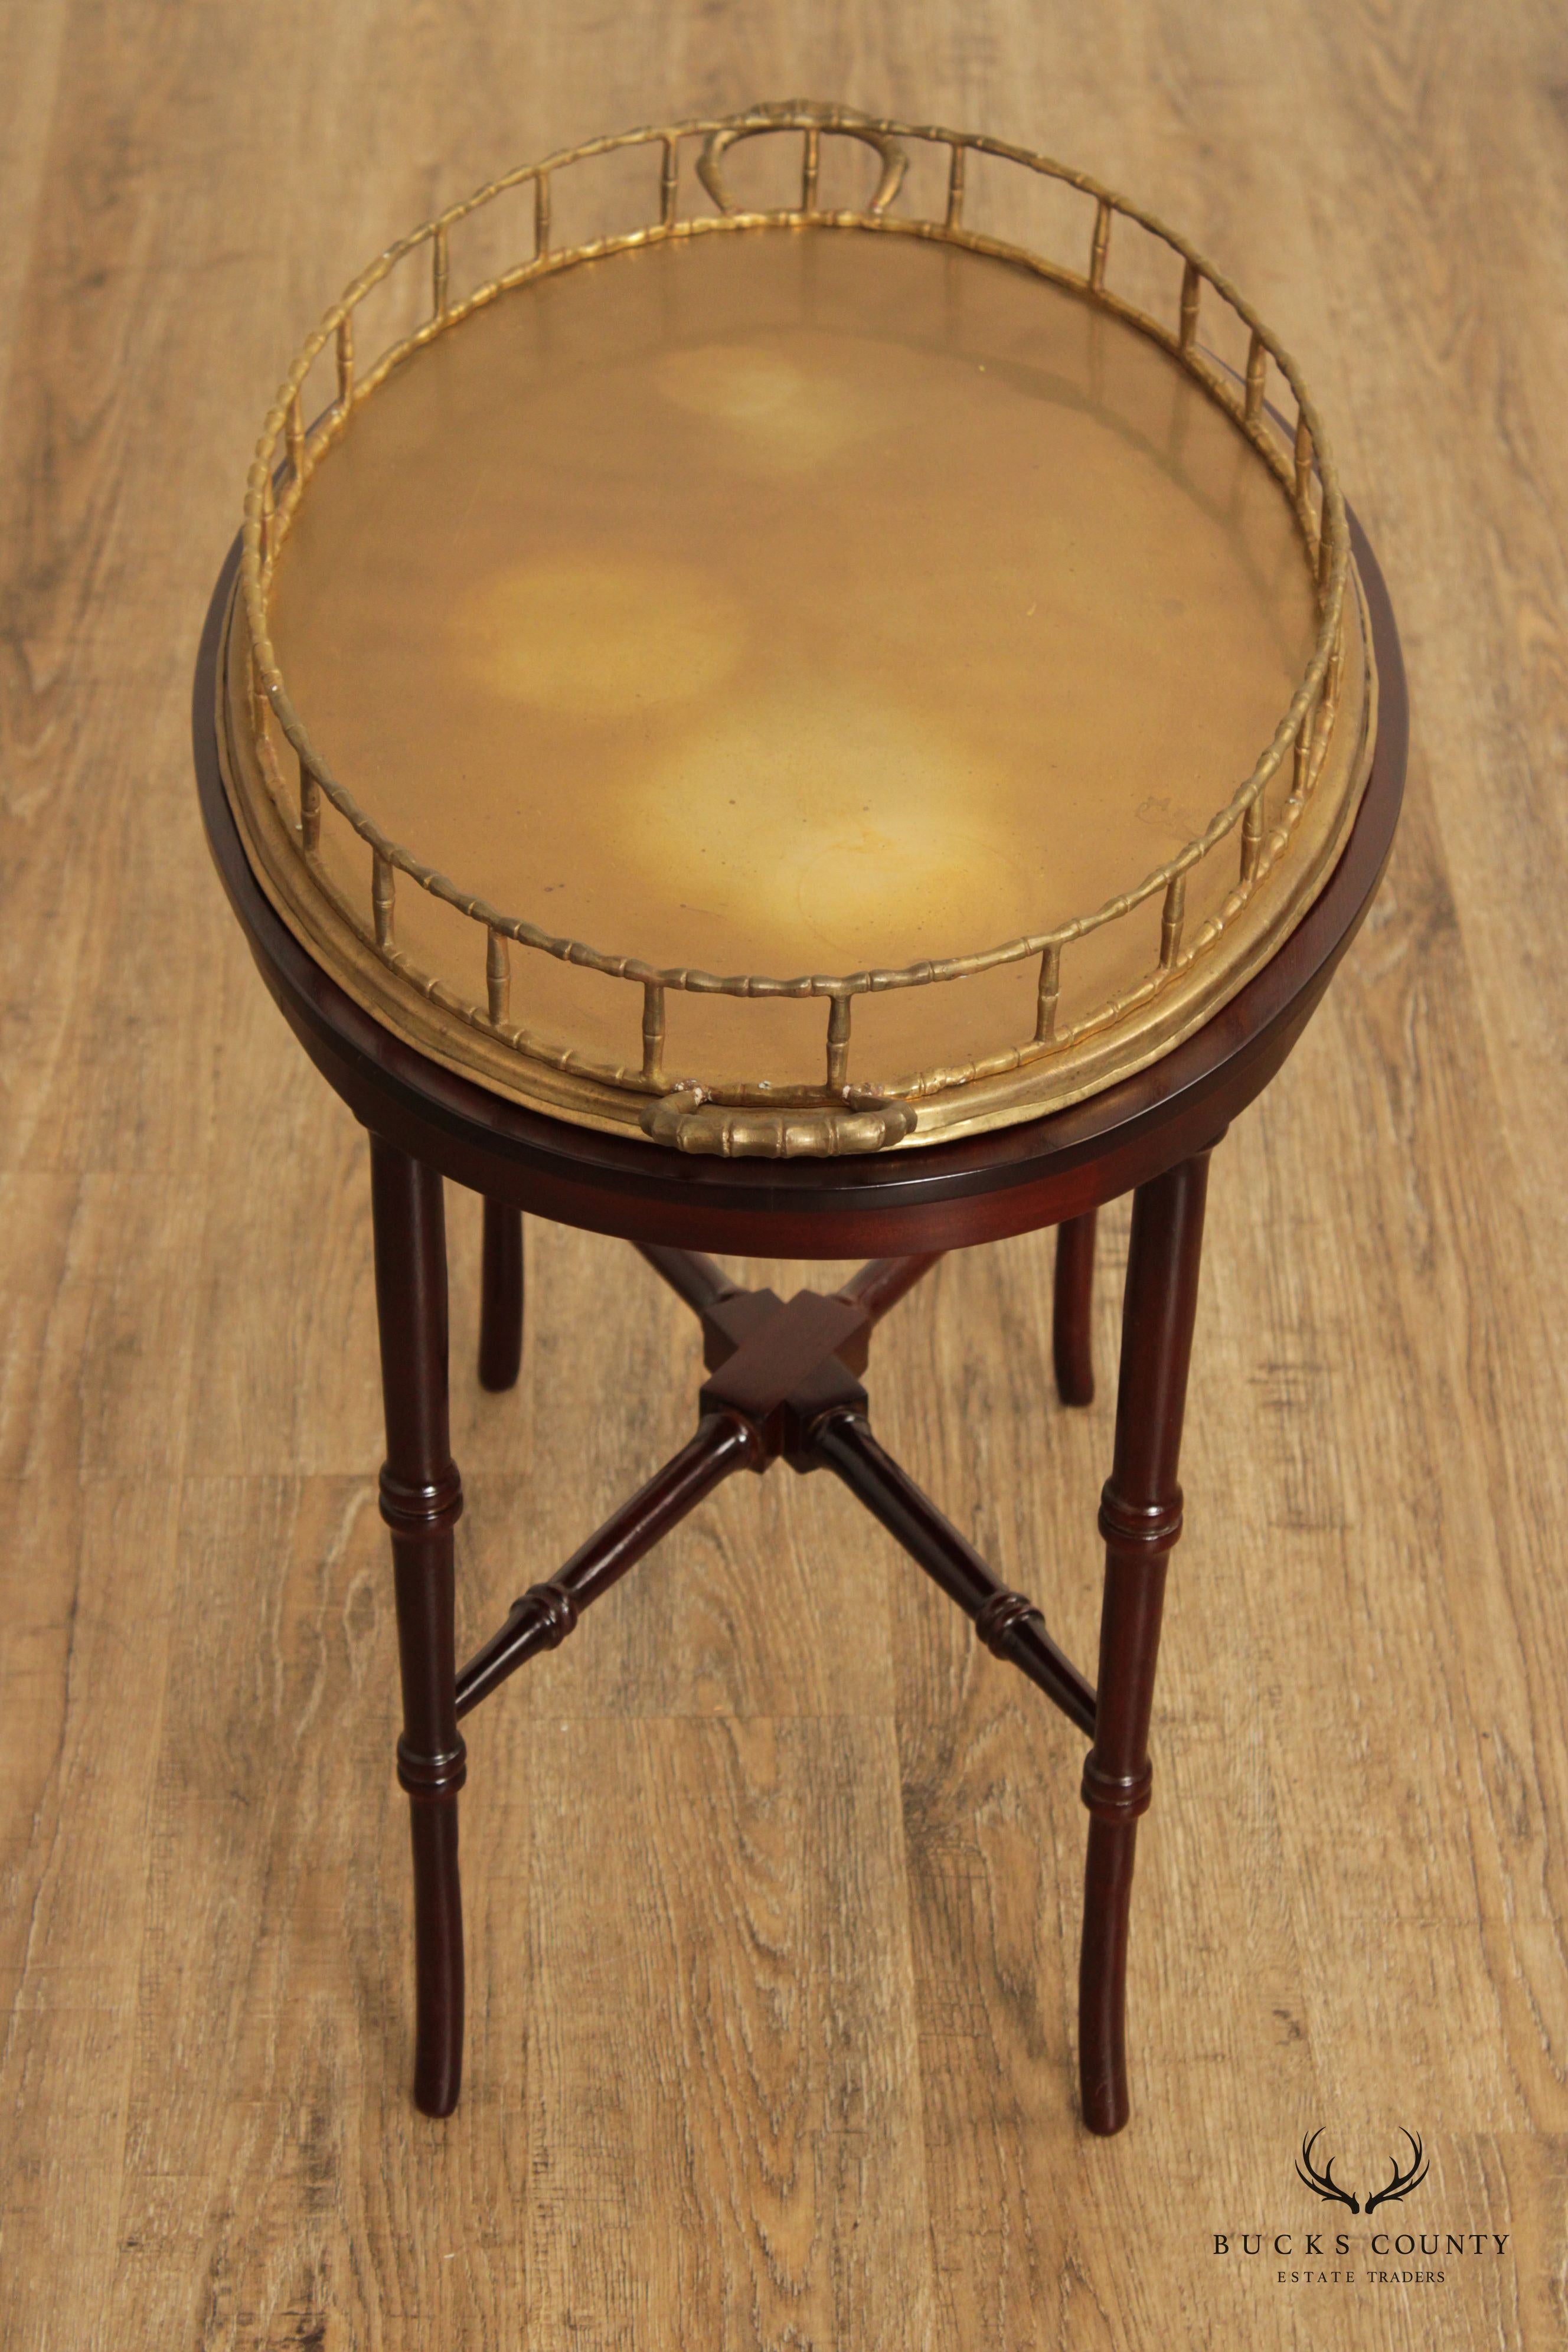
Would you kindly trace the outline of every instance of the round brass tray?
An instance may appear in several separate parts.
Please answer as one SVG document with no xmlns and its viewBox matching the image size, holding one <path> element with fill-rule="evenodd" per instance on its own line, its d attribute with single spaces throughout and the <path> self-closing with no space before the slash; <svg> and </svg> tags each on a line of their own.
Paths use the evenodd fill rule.
<svg viewBox="0 0 1568 2352">
<path fill-rule="evenodd" d="M 258 445 L 217 691 L 224 778 L 251 865 L 283 919 L 358 1002 L 419 1050 L 535 1108 L 690 1150 L 781 1155 L 899 1148 L 1037 1116 L 1145 1066 L 1213 1013 L 1278 948 L 1328 877 L 1366 781 L 1376 682 L 1335 470 L 1299 372 L 1237 293 L 1173 233 L 1079 173 L 984 138 L 797 104 L 609 138 L 510 173 L 399 242 L 358 278 L 300 352 Z M 502 264 L 458 290 L 479 228 Z M 364 364 L 372 304 L 390 340 Z"/>
</svg>

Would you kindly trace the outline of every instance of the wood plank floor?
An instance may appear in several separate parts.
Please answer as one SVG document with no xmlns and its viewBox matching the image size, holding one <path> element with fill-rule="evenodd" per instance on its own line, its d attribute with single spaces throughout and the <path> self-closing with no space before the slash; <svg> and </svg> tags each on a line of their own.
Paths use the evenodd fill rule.
<svg viewBox="0 0 1568 2352">
<path fill-rule="evenodd" d="M 1568 20 L 1545 0 L 50 0 L 0 12 L 0 2340 L 9 2348 L 1552 2347 L 1568 2340 L 1568 1318 L 1562 908 L 1568 889 Z M 406 1831 L 392 1773 L 395 1665 L 384 1539 L 363 1142 L 265 1000 L 207 865 L 191 791 L 187 691 L 258 416 L 302 329 L 365 257 L 415 220 L 508 163 L 608 127 L 800 91 L 983 128 L 1061 154 L 1179 223 L 1237 279 L 1300 357 L 1405 630 L 1415 716 L 1408 810 L 1384 894 L 1309 1034 L 1217 1160 L 1131 1967 L 1134 2124 L 1110 2145 L 1075 2121 L 1073 2015 L 1083 1821 L 1077 1741 L 826 1480 L 736 1481 L 475 1725 L 464 1802 L 472 2014 L 465 2098 L 443 2126 L 409 2101 Z M 620 1244 L 531 1225 L 523 1377 L 513 1397 L 481 1394 L 474 1352 L 478 1203 L 452 1202 L 462 1633 L 474 1638 L 689 1426 L 691 1323 Z M 1051 1402 L 1049 1235 L 948 1262 L 896 1312 L 872 1365 L 888 1439 L 1091 1658 L 1124 1213 L 1103 1221 L 1099 1402 Z M 1302 2262 L 1322 2209 L 1294 2179 L 1314 2127 L 1363 2189 L 1417 2130 L 1432 2155 L 1420 2195 L 1356 2231 L 1355 2253 Z M 1372 2261 L 1364 2240 L 1391 2213 L 1437 2254 Z"/>
</svg>

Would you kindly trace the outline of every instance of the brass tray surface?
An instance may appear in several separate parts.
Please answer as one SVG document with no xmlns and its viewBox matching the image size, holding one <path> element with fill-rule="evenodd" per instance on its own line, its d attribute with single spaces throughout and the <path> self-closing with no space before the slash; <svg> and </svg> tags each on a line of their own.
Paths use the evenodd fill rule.
<svg viewBox="0 0 1568 2352">
<path fill-rule="evenodd" d="M 511 176 L 535 198 L 531 258 L 456 299 L 449 236 L 494 190 L 393 249 L 328 317 L 269 419 L 247 501 L 246 564 L 226 629 L 218 713 L 226 785 L 257 876 L 289 926 L 357 1002 L 419 1050 L 535 1108 L 689 1150 L 782 1152 L 900 1148 L 1040 1115 L 1147 1065 L 1214 1013 L 1278 948 L 1328 877 L 1365 783 L 1376 704 L 1369 643 L 1323 435 L 1289 363 L 1228 288 L 1166 232 L 1179 299 L 1166 326 L 1115 293 L 1108 222 L 1130 207 L 1037 158 L 1018 165 L 1088 204 L 1083 273 L 963 224 L 964 161 L 991 145 L 800 107 L 642 134 Z M 658 224 L 552 249 L 548 192 L 563 173 L 647 148 L 659 160 Z M 353 322 L 366 292 L 410 257 L 431 268 L 430 311 L 355 381 Z M 896 211 L 901 166 L 913 142 L 942 143 L 941 218 Z M 785 146 L 802 179 L 789 200 L 741 208 L 727 178 Z M 1201 298 L 1246 325 L 1245 362 L 1231 373 L 1199 338 Z M 869 151 L 876 187 L 830 209 L 824 157 Z M 318 357 L 336 367 L 336 396 L 306 428 L 307 373 Z M 679 210 L 682 153 L 695 156 L 697 214 Z M 1293 439 L 1276 422 L 1279 383 L 1299 405 Z"/>
</svg>

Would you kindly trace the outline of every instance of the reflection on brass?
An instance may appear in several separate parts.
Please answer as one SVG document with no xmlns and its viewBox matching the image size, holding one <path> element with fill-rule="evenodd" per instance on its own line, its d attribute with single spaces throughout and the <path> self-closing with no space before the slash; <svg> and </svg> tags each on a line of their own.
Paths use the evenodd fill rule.
<svg viewBox="0 0 1568 2352">
<path fill-rule="evenodd" d="M 353 995 L 420 1049 L 522 1102 L 686 1150 L 783 1154 L 901 1148 L 1037 1115 L 1141 1068 L 1200 1024 L 1272 954 L 1326 879 L 1364 784 L 1376 691 L 1337 478 L 1295 366 L 1233 289 L 1172 231 L 1080 175 L 995 141 L 799 104 L 606 138 L 506 175 L 388 249 L 322 320 L 282 386 L 252 465 L 219 713 L 226 782 L 252 864 L 283 917 Z M 1083 195 L 1079 258 L 1026 250 L 974 226 L 974 155 Z M 640 226 L 552 249 L 552 183 L 646 148 L 647 215 Z M 533 252 L 464 293 L 459 228 L 505 191 L 533 185 Z M 355 355 L 354 314 L 368 291 L 429 247 L 426 318 L 382 353 Z M 1117 292 L 1119 215 L 1148 229 L 1173 255 L 1171 320 L 1145 315 Z M 742 142 L 796 158 L 798 202 L 742 211 L 728 166 Z M 872 150 L 879 175 L 858 209 L 825 206 L 835 141 Z M 1246 367 L 1233 374 L 1202 343 L 1205 307 L 1229 316 Z M 324 351 L 337 396 L 307 425 L 306 378 Z M 907 208 L 922 150 L 940 151 L 931 213 Z"/>
</svg>

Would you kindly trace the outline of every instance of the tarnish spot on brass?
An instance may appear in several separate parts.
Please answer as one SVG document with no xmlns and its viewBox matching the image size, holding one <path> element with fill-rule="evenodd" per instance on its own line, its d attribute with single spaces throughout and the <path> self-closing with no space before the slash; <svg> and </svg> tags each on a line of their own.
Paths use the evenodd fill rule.
<svg viewBox="0 0 1568 2352">
<path fill-rule="evenodd" d="M 727 428 L 713 438 L 713 457 L 749 471 L 802 473 L 835 457 L 887 422 L 882 407 L 862 389 L 822 367 L 803 368 L 763 347 L 716 344 L 671 352 L 652 372 L 659 391 L 679 408 Z"/>
<path fill-rule="evenodd" d="M 722 586 L 688 565 L 627 557 L 563 557 L 538 559 L 492 572 L 461 597 L 450 625 L 457 660 L 475 685 L 510 701 L 580 719 L 615 719 L 683 701 L 710 690 L 731 672 L 745 649 L 746 626 L 739 607 Z"/>
<path fill-rule="evenodd" d="M 801 925 L 826 955 L 853 959 L 899 943 L 932 953 L 967 937 L 1018 897 L 1008 780 L 984 755 L 927 717 L 851 684 L 800 678 L 783 681 L 710 728 L 696 728 L 652 770 L 626 802 L 627 839 L 655 873 L 714 912 L 799 937 Z"/>
</svg>

